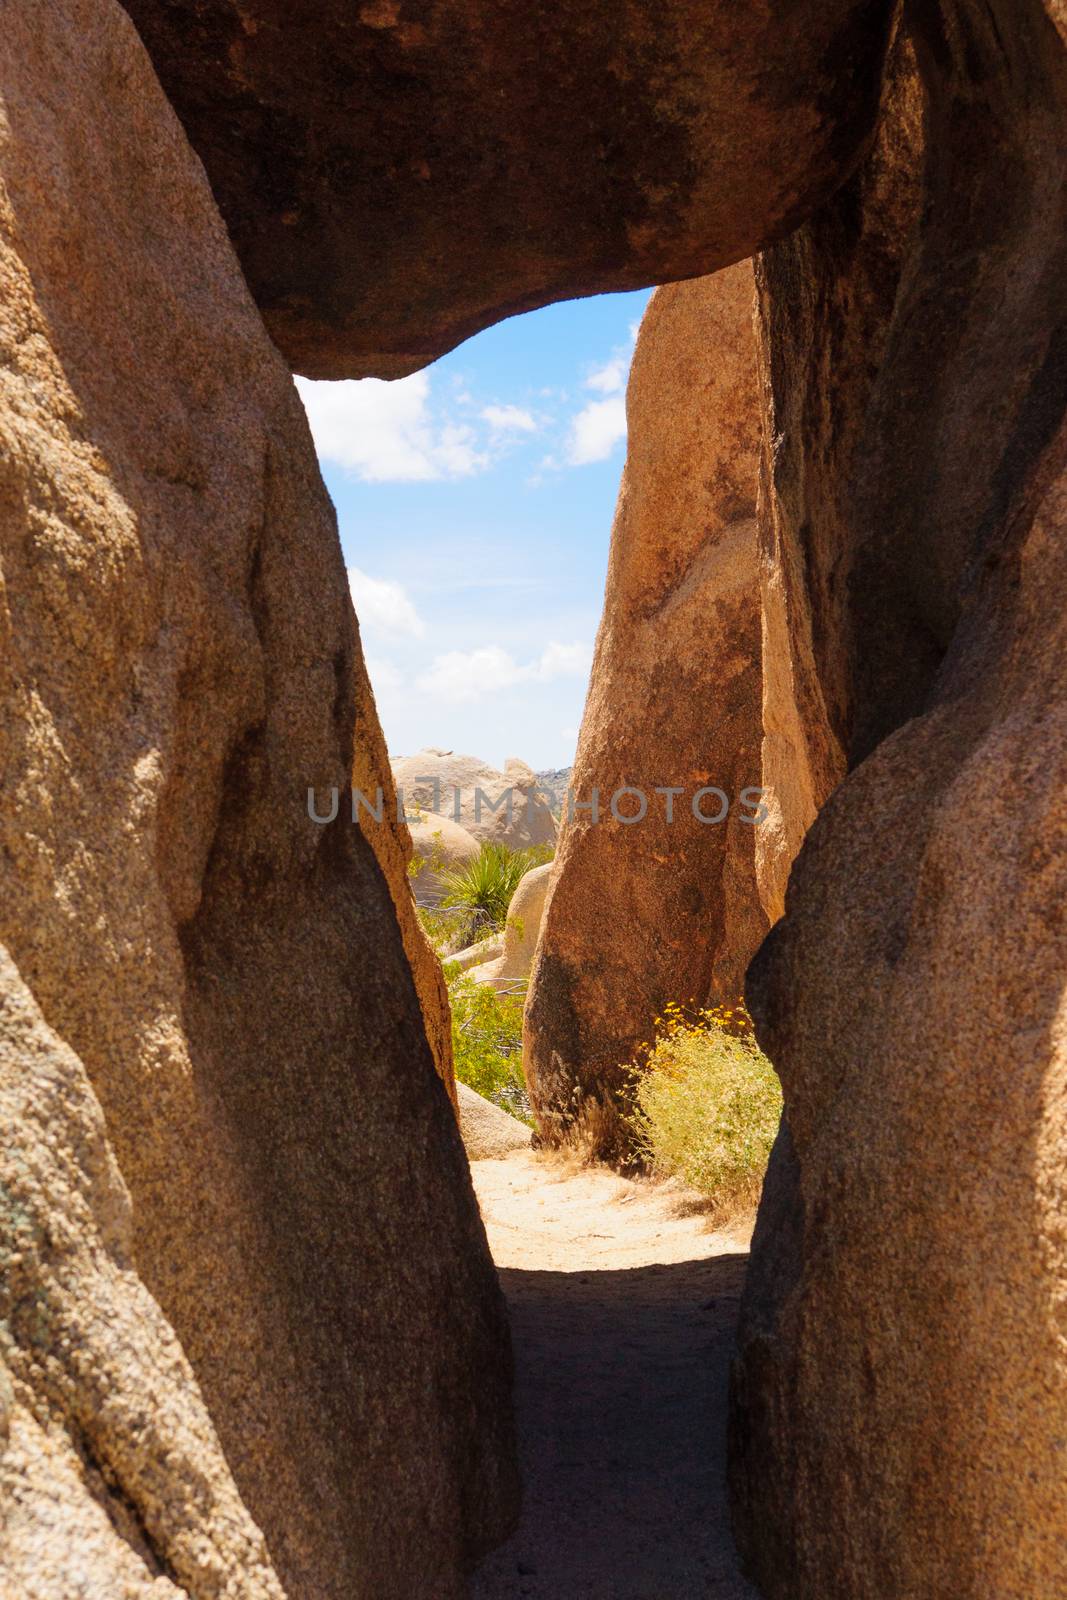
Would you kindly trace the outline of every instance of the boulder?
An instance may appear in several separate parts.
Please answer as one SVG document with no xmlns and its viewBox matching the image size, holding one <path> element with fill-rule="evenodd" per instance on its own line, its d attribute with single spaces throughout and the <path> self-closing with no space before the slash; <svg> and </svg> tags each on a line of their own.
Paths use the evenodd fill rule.
<svg viewBox="0 0 1067 1600">
<path fill-rule="evenodd" d="M 656 291 L 641 325 L 627 393 L 628 453 L 612 534 L 605 601 L 572 780 L 575 801 L 588 806 L 599 795 L 600 815 L 577 809 L 564 821 L 527 1005 L 524 1061 L 540 1128 L 551 1139 L 565 1138 L 577 1119 L 604 1156 L 626 1152 L 631 1063 L 669 1002 L 736 1001 L 747 966 L 767 927 L 756 886 L 754 825 L 759 802 L 744 803 L 744 790 L 760 786 L 760 643 L 756 519 L 760 419 L 753 334 L 753 271 L 747 262 L 706 278 Z M 729 800 L 723 821 L 701 821 L 693 797 L 712 785 Z M 722 810 L 722 799 L 710 795 L 697 805 L 712 820 Z"/>
<path fill-rule="evenodd" d="M 923 184 L 915 207 L 902 173 L 899 210 L 877 199 L 914 146 L 906 48 L 873 169 L 767 260 L 762 314 L 779 359 L 777 416 L 791 416 L 792 493 L 807 515 L 782 517 L 817 646 L 805 669 L 831 715 L 849 770 L 820 812 L 791 871 L 785 913 L 758 955 L 748 988 L 761 1039 L 782 1077 L 786 1114 L 755 1231 L 732 1394 L 731 1483 L 740 1550 L 768 1600 L 903 1600 L 918 1596 L 1051 1600 L 1067 1592 L 1067 1350 L 1063 1337 L 1067 1252 L 1067 1055 L 1062 998 L 1067 959 L 1067 631 L 1067 300 L 1067 186 L 1067 10 L 1061 4 L 950 1 L 907 9 L 925 94 Z M 820 464 L 844 435 L 854 442 L 828 542 Z M 878 310 L 862 303 L 880 273 L 891 274 Z M 830 380 L 815 401 L 809 375 L 819 361 Z M 856 354 L 837 371 L 824 358 L 830 348 Z M 850 345 L 869 314 L 876 337 Z M 824 307 L 812 345 L 808 307 Z"/>
<path fill-rule="evenodd" d="M 526 763 L 509 757 L 502 774 L 477 758 L 430 746 L 414 756 L 399 758 L 392 762 L 393 779 L 402 795 L 407 816 L 422 812 L 433 823 L 435 816 L 459 824 L 478 841 L 493 841 L 514 850 L 555 844 L 557 828 L 551 809 L 551 795 L 540 791 L 536 776 Z"/>
<path fill-rule="evenodd" d="M 458 868 L 475 859 L 480 853 L 481 843 L 465 828 L 447 816 L 418 811 L 408 823 L 413 847 L 413 859 L 417 864 L 417 871 L 411 881 L 416 900 L 420 905 L 437 906 L 443 892 L 440 879 L 441 872 Z"/>
<path fill-rule="evenodd" d="M 448 957 L 449 965 L 464 971 L 492 962 L 504 954 L 504 934 L 500 932 L 470 945 Z"/>
<path fill-rule="evenodd" d="M 18 1303 L 4 1320 L 9 1493 L 0 1522 L 34 1572 L 34 1600 L 182 1589 L 192 1597 L 462 1595 L 468 1563 L 509 1528 L 516 1506 L 507 1328 L 455 1118 L 431 1056 L 389 886 L 365 835 L 343 811 L 327 826 L 309 817 L 305 796 L 347 792 L 370 697 L 335 524 L 297 395 L 246 289 L 202 170 L 161 91 L 128 16 L 110 0 L 13 0 L 0 33 L 0 862 L 4 1069 L 28 1085 L 4 1123 L 24 1201 L 0 1212 Z"/>
<path fill-rule="evenodd" d="M 502 1159 L 519 1150 L 529 1150 L 531 1143 L 531 1129 L 460 1081 L 457 1086 L 461 1135 L 469 1160 Z"/>
<path fill-rule="evenodd" d="M 510 987 L 527 979 L 531 971 L 540 932 L 553 864 L 545 863 L 524 874 L 512 898 L 505 923 L 501 951 L 493 957 L 471 967 L 470 977 L 479 982 L 491 983 L 497 989 Z"/>
<path fill-rule="evenodd" d="M 807 0 L 787 6 L 738 6 L 735 0 L 677 0 L 655 7 L 591 3 L 547 9 L 518 0 L 231 0 L 125 0 L 212 182 L 242 264 L 273 338 L 296 369 L 313 377 L 397 376 L 414 370 L 498 318 L 577 294 L 632 288 L 715 271 L 787 233 L 846 179 L 870 135 L 892 4 L 887 0 Z"/>
</svg>

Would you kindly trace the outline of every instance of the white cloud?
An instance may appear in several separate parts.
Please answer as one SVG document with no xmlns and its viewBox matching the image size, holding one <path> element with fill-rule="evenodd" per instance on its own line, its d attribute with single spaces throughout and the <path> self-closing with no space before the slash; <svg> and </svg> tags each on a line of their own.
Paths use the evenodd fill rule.
<svg viewBox="0 0 1067 1600">
<path fill-rule="evenodd" d="M 639 323 L 635 321 L 629 324 L 629 343 L 624 346 L 615 346 L 609 360 L 599 367 L 593 370 L 585 380 L 585 387 L 604 394 L 615 394 L 624 392 L 633 354 L 633 346 L 637 338 Z"/>
<path fill-rule="evenodd" d="M 620 394 L 609 398 L 590 402 L 573 418 L 567 447 L 569 464 L 582 465 L 608 459 L 616 445 L 626 437 L 626 414 L 624 397 Z"/>
<path fill-rule="evenodd" d="M 296 378 L 319 458 L 351 471 L 368 482 L 431 480 L 468 476 L 489 466 L 489 455 L 478 449 L 476 435 L 469 426 L 436 419 L 430 409 L 430 380 L 427 373 L 421 372 L 393 382 L 375 379 L 322 382 Z"/>
<path fill-rule="evenodd" d="M 436 657 L 430 668 L 417 679 L 418 688 L 441 699 L 459 701 L 479 699 L 486 693 L 513 686 L 519 679 L 519 670 L 513 658 L 502 647 L 478 647 L 470 651 L 451 651 Z"/>
<path fill-rule="evenodd" d="M 613 394 L 623 391 L 629 368 L 629 353 L 616 352 L 610 360 L 601 367 L 593 371 L 585 381 L 585 387 L 607 394 Z"/>
<path fill-rule="evenodd" d="M 588 672 L 591 662 L 591 649 L 586 643 L 563 644 L 553 641 L 548 644 L 543 652 L 537 665 L 536 677 L 546 681 L 556 677 L 579 675 Z"/>
<path fill-rule="evenodd" d="M 356 613 L 362 627 L 394 635 L 422 636 L 425 630 L 424 624 L 414 605 L 401 584 L 392 580 L 374 578 L 355 567 L 349 567 L 348 572 L 349 582 Z"/>
<path fill-rule="evenodd" d="M 529 411 L 512 404 L 493 404 L 484 408 L 480 414 L 495 433 L 527 433 L 537 431 L 537 423 Z"/>
<path fill-rule="evenodd" d="M 588 673 L 592 652 L 588 644 L 563 644 L 552 640 L 535 661 L 522 665 L 508 652 L 499 646 L 482 646 L 469 651 L 452 651 L 436 657 L 430 668 L 417 679 L 415 687 L 435 697 L 452 702 L 471 701 L 528 682 L 546 682 L 562 676 L 580 676 Z"/>
<path fill-rule="evenodd" d="M 405 680 L 402 672 L 395 663 L 384 657 L 366 656 L 366 667 L 375 693 L 394 691 L 402 688 Z"/>
</svg>

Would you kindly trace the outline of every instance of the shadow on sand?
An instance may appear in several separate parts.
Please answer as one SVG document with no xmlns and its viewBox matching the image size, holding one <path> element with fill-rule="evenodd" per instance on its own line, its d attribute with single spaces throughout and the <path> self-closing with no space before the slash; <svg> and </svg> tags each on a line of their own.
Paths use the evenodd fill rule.
<svg viewBox="0 0 1067 1600">
<path fill-rule="evenodd" d="M 757 1594 L 740 1576 L 729 1528 L 724 1486 L 727 1379 L 747 1255 L 731 1254 L 672 1265 L 576 1273 L 503 1269 L 500 1275 L 510 1308 L 517 1366 L 516 1387 L 524 1493 L 522 1523 L 513 1539 L 484 1562 L 472 1583 L 473 1600 L 748 1600 Z"/>
</svg>

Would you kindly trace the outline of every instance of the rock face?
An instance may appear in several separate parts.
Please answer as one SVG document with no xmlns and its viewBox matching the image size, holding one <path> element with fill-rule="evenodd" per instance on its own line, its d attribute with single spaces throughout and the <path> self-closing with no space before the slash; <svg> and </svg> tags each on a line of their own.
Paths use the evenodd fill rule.
<svg viewBox="0 0 1067 1600">
<path fill-rule="evenodd" d="M 878 141 L 858 175 L 833 203 L 755 266 L 760 304 L 758 337 L 762 423 L 762 454 L 759 517 L 763 679 L 762 766 L 766 815 L 757 828 L 757 870 L 763 904 L 771 923 L 782 915 L 790 867 L 815 816 L 846 771 L 850 736 L 850 644 L 854 627 L 846 572 L 856 532 L 853 499 L 871 394 L 920 200 L 922 160 L 920 95 L 910 45 L 901 37 L 893 53 Z M 835 394 L 848 394 L 849 404 L 834 406 Z"/>
<path fill-rule="evenodd" d="M 465 828 L 448 817 L 431 813 L 421 813 L 409 825 L 415 860 L 420 864 L 412 882 L 416 900 L 422 905 L 437 905 L 444 891 L 440 882 L 440 871 L 460 867 L 476 858 L 480 852 L 480 842 Z"/>
<path fill-rule="evenodd" d="M 477 981 L 490 983 L 499 989 L 511 986 L 528 978 L 534 961 L 553 867 L 552 863 L 545 863 L 528 871 L 521 879 L 510 903 L 504 929 L 502 947 L 498 955 L 471 968 L 470 976 Z"/>
<path fill-rule="evenodd" d="M 437 1070 L 455 1106 L 456 1098 L 450 1007 L 442 965 L 419 920 L 416 909 L 416 899 L 423 900 L 429 870 L 423 867 L 413 879 L 408 870 L 414 854 L 423 852 L 424 843 L 403 820 L 398 806 L 386 746 L 369 682 L 365 674 L 358 684 L 354 740 L 353 788 L 367 798 L 372 811 L 356 800 L 357 815 L 386 879 L 402 935 L 404 951 L 411 968 L 427 1038 Z M 470 853 L 476 853 L 477 845 L 470 839 Z"/>
<path fill-rule="evenodd" d="M 760 648 L 755 510 L 759 462 L 759 413 L 752 321 L 753 267 L 743 263 L 714 276 L 656 291 L 641 326 L 627 396 L 630 445 L 613 529 L 605 602 L 572 782 L 576 801 L 589 803 L 598 789 L 602 815 L 576 810 L 563 827 L 526 1014 L 525 1065 L 540 1124 L 549 1137 L 564 1137 L 577 1116 L 605 1154 L 625 1149 L 626 1066 L 668 1003 L 737 998 L 747 965 L 767 928 L 756 890 L 753 823 L 759 804 L 741 805 L 742 791 L 760 784 Z M 697 819 L 693 796 L 711 785 L 728 796 L 729 810 L 720 824 Z M 622 785 L 641 791 L 648 807 L 640 821 L 640 798 L 621 798 L 614 817 L 609 804 Z M 708 794 L 698 808 L 712 819 L 722 810 L 722 799 Z M 658 793 L 671 785 L 684 791 L 670 800 Z"/>
<path fill-rule="evenodd" d="M 132 1269 L 133 1247 L 130 1200 L 106 1136 L 103 1116 L 81 1061 L 48 1027 L 8 953 L 0 946 L 0 1110 L 5 1133 L 0 1155 L 2 1211 L 0 1301 L 0 1561 L 6 1592 L 34 1597 L 85 1596 L 240 1596 L 252 1600 L 282 1600 L 282 1590 L 261 1535 L 240 1500 L 192 1372 L 171 1328 Z"/>
<path fill-rule="evenodd" d="M 548 794 L 541 796 L 535 775 L 526 763 L 509 757 L 502 774 L 475 757 L 429 746 L 415 755 L 392 761 L 394 781 L 403 794 L 406 814 L 422 811 L 434 827 L 436 817 L 458 823 L 477 840 L 499 843 L 515 850 L 555 844 L 557 829 Z"/>
<path fill-rule="evenodd" d="M 470 1161 L 503 1158 L 517 1151 L 530 1148 L 531 1130 L 519 1120 L 477 1093 L 466 1084 L 457 1084 L 461 1134 Z"/>
<path fill-rule="evenodd" d="M 515 1507 L 506 1326 L 454 1116 L 432 1061 L 388 885 L 364 835 L 344 817 L 320 827 L 306 814 L 307 787 L 347 789 L 369 694 L 333 519 L 296 394 L 246 291 L 201 170 L 158 86 L 128 17 L 108 0 L 8 5 L 0 35 L 0 940 L 5 946 L 2 1071 L 19 1099 L 5 1143 L 26 1154 L 16 1205 L 0 1210 L 0 1242 L 20 1298 L 5 1336 L 7 1442 L 0 1467 L 20 1498 L 3 1534 L 17 1584 L 34 1596 L 153 1594 L 378 1597 L 390 1593 L 460 1596 L 465 1563 L 507 1529 Z"/>
<path fill-rule="evenodd" d="M 586 4 L 547 11 L 524 0 L 364 0 L 125 0 L 212 182 L 254 295 L 276 342 L 296 369 L 315 377 L 394 376 L 417 369 L 493 320 L 560 298 L 702 274 L 744 258 L 796 225 L 847 176 L 870 132 L 891 6 L 887 0 L 809 0 L 787 7 L 740 7 L 732 0 L 676 0 L 654 8 Z"/>
<path fill-rule="evenodd" d="M 770 1600 L 903 1600 L 914 1595 L 1049 1600 L 1066 1592 L 1067 1362 L 1063 1335 L 1067 1272 L 1067 1046 L 1063 1012 L 1067 887 L 1067 431 L 1066 11 L 1062 5 L 946 2 L 907 10 L 928 99 L 922 206 L 904 237 L 887 238 L 885 207 L 868 208 L 862 183 L 765 261 L 764 315 L 780 357 L 778 395 L 805 393 L 812 352 L 782 343 L 815 301 L 848 346 L 851 275 L 871 283 L 870 262 L 889 261 L 892 276 L 866 364 L 845 370 L 786 450 L 814 471 L 842 429 L 857 442 L 834 552 L 820 547 L 817 521 L 795 559 L 813 616 L 828 595 L 845 623 L 837 654 L 816 652 L 816 677 L 852 770 L 821 812 L 792 872 L 784 915 L 757 956 L 749 991 L 762 1039 L 783 1079 L 787 1122 L 773 1158 L 754 1243 L 733 1393 L 732 1476 L 736 1527 L 745 1559 Z M 899 83 L 881 153 L 883 185 L 913 140 Z"/>
</svg>

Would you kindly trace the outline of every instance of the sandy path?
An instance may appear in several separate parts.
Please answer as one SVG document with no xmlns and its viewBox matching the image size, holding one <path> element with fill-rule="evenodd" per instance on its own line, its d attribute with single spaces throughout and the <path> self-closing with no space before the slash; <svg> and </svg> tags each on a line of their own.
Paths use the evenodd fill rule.
<svg viewBox="0 0 1067 1600">
<path fill-rule="evenodd" d="M 518 1417 L 525 1496 L 522 1523 L 513 1540 L 487 1558 L 472 1583 L 472 1600 L 747 1600 L 757 1593 L 740 1578 L 727 1522 L 723 1481 L 726 1384 L 737 1304 L 747 1257 L 747 1237 L 711 1233 L 702 1217 L 679 1215 L 678 1196 L 651 1185 L 630 1182 L 601 1169 L 571 1171 L 529 1151 L 505 1159 L 477 1162 L 472 1169 L 490 1241 L 509 1303 L 516 1352 Z"/>
</svg>

